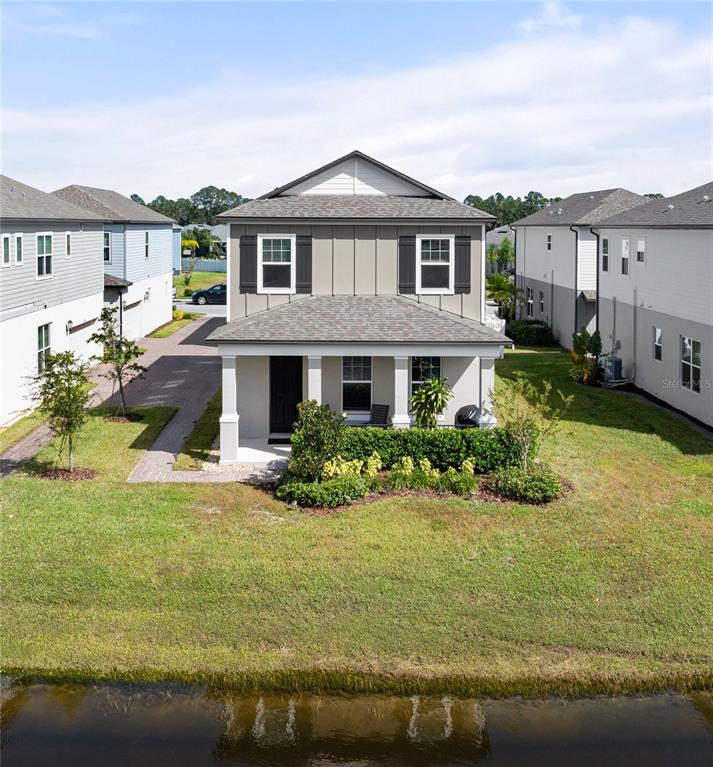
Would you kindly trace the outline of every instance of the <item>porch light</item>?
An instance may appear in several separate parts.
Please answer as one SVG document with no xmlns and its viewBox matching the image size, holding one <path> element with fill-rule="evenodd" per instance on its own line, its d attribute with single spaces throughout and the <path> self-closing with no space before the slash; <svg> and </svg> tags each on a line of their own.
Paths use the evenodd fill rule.
<svg viewBox="0 0 713 767">
<path fill-rule="evenodd" d="M 68 320 L 65 327 L 67 335 L 71 334 L 74 324 L 72 320 L 70 320 L 72 319 Z"/>
</svg>

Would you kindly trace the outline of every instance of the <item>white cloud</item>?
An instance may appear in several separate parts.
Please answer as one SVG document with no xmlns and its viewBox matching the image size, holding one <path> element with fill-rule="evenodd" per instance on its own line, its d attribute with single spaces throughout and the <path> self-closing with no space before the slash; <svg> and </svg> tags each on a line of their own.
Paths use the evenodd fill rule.
<svg viewBox="0 0 713 767">
<path fill-rule="evenodd" d="M 15 34 L 23 34 L 93 40 L 103 37 L 106 31 L 114 27 L 142 23 L 143 19 L 139 14 L 125 12 L 112 13 L 89 19 L 86 12 L 80 14 L 80 20 L 74 20 L 65 8 L 55 6 L 32 3 L 19 8 L 15 7 L 3 15 L 3 23 Z"/>
<path fill-rule="evenodd" d="M 536 17 L 523 20 L 518 26 L 522 30 L 526 32 L 533 32 L 548 28 L 561 29 L 576 29 L 580 27 L 582 23 L 582 16 L 576 14 L 571 11 L 564 5 L 557 2 L 544 2 L 540 15 Z"/>
<path fill-rule="evenodd" d="M 175 90 L 176 95 L 119 104 L 114 101 L 45 111 L 6 109 L 3 124 L 3 167 L 8 174 L 47 190 L 75 182 L 110 187 L 149 199 L 157 195 L 186 196 L 206 184 L 218 184 L 253 197 L 357 147 L 455 197 L 496 192 L 523 194 L 532 189 L 551 195 L 622 185 L 638 192 L 674 193 L 709 180 L 712 174 L 711 48 L 703 30 L 682 32 L 665 23 L 631 18 L 586 29 L 561 28 L 523 36 L 436 64 L 399 70 L 385 75 L 338 77 L 318 80 L 284 74 L 270 79 L 244 68 L 209 81 L 190 92 Z M 184 105 L 201 104 L 194 116 Z"/>
</svg>

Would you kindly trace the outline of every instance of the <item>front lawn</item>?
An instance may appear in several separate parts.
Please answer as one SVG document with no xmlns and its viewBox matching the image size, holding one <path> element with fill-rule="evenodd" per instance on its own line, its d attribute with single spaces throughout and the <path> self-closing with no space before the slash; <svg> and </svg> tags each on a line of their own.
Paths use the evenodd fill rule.
<svg viewBox="0 0 713 767">
<path fill-rule="evenodd" d="M 78 455 L 78 464 L 100 471 L 98 479 L 79 483 L 50 482 L 32 475 L 33 467 L 3 483 L 0 575 L 2 656 L 6 670 L 30 675 L 190 679 L 281 687 L 444 691 L 477 694 L 608 691 L 713 685 L 713 442 L 675 417 L 638 400 L 617 393 L 578 387 L 567 378 L 568 357 L 558 350 L 511 352 L 496 368 L 501 377 L 523 368 L 533 378 L 549 377 L 577 398 L 560 431 L 545 448 L 546 459 L 575 486 L 574 492 L 548 507 L 402 496 L 354 506 L 327 516 L 312 516 L 282 505 L 266 492 L 244 485 L 125 484 L 125 477 L 147 443 L 146 424 L 94 422 Z"/>
<path fill-rule="evenodd" d="M 185 287 L 189 287 L 194 291 L 203 290 L 211 287 L 215 285 L 222 284 L 227 282 L 227 274 L 224 272 L 214 272 L 194 271 L 191 278 L 189 286 L 185 286 L 183 274 L 173 276 L 173 286 L 177 288 L 177 297 L 181 298 L 185 297 L 183 291 Z"/>
</svg>

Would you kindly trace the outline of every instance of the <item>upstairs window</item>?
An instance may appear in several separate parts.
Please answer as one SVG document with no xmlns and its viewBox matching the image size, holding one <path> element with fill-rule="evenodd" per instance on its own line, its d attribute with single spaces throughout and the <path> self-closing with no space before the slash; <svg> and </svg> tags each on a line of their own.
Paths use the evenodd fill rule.
<svg viewBox="0 0 713 767">
<path fill-rule="evenodd" d="M 609 238 L 602 238 L 601 241 L 602 268 L 603 273 L 609 271 Z"/>
<path fill-rule="evenodd" d="M 624 277 L 629 275 L 629 264 L 630 246 L 630 242 L 628 238 L 623 238 L 621 242 L 621 273 Z"/>
<path fill-rule="evenodd" d="M 526 314 L 528 318 L 533 317 L 533 306 L 534 302 L 533 289 L 528 287 L 526 290 Z"/>
<path fill-rule="evenodd" d="M 103 255 L 105 263 L 111 263 L 112 259 L 112 232 L 103 232 Z"/>
<path fill-rule="evenodd" d="M 52 262 L 53 242 L 53 238 L 51 234 L 37 234 L 37 278 L 52 276 L 52 271 L 53 267 Z"/>
<path fill-rule="evenodd" d="M 449 235 L 435 236 L 431 235 L 416 235 L 416 294 L 454 294 L 454 257 L 455 235 Z"/>
<path fill-rule="evenodd" d="M 72 254 L 72 246 L 71 241 L 72 237 L 71 232 L 65 232 L 65 254 L 66 258 L 70 258 Z"/>
<path fill-rule="evenodd" d="M 539 291 L 539 311 L 541 314 L 544 313 L 545 308 L 544 299 L 544 293 L 543 291 Z"/>
<path fill-rule="evenodd" d="M 15 235 L 15 263 L 20 266 L 23 262 L 24 257 L 23 250 L 23 235 L 19 233 Z"/>
<path fill-rule="evenodd" d="M 653 359 L 656 361 L 662 361 L 662 329 L 657 327 L 653 327 Z"/>
<path fill-rule="evenodd" d="M 10 266 L 11 262 L 10 243 L 10 235 L 2 235 L 2 267 Z"/>
<path fill-rule="evenodd" d="M 342 357 L 342 408 L 346 411 L 367 411 L 371 410 L 372 386 L 372 374 L 371 357 L 365 356 Z"/>
<path fill-rule="evenodd" d="M 413 395 L 419 387 L 434 377 L 441 377 L 441 357 L 412 357 L 411 362 L 411 394 Z"/>
<path fill-rule="evenodd" d="M 145 233 L 144 244 L 145 258 L 148 259 L 149 257 L 149 233 L 147 230 Z"/>
<path fill-rule="evenodd" d="M 681 340 L 681 380 L 682 386 L 696 393 L 700 393 L 701 389 L 701 368 L 702 364 L 701 351 L 701 342 L 682 335 Z"/>
<path fill-rule="evenodd" d="M 552 251 L 552 234 L 548 232 L 546 239 L 546 249 L 549 253 L 550 252 Z"/>
<path fill-rule="evenodd" d="M 295 293 L 295 267 L 296 235 L 258 235 L 258 293 L 265 293 L 288 294 Z"/>
<path fill-rule="evenodd" d="M 646 239 L 637 239 L 637 244 L 636 255 L 638 263 L 645 263 L 646 257 Z"/>
<path fill-rule="evenodd" d="M 37 370 L 39 374 L 44 371 L 46 362 L 48 357 L 51 352 L 50 341 L 50 324 L 45 324 L 37 327 Z"/>
</svg>

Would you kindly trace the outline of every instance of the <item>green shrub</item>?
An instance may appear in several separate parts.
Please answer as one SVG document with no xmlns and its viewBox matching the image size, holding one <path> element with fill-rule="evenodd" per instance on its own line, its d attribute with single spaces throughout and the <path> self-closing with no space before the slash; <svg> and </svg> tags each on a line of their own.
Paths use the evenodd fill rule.
<svg viewBox="0 0 713 767">
<path fill-rule="evenodd" d="M 429 459 L 423 458 L 416 465 L 411 457 L 405 456 L 392 468 L 387 480 L 387 486 L 395 490 L 412 489 L 416 490 L 436 487 L 440 477 L 440 472 L 432 467 Z"/>
<path fill-rule="evenodd" d="M 322 479 L 325 465 L 329 461 L 340 456 L 344 433 L 344 417 L 334 412 L 326 405 L 320 405 L 314 400 L 298 403 L 298 416 L 291 439 L 291 453 L 288 470 L 292 476 L 304 481 L 313 482 Z M 366 460 L 373 451 L 368 454 L 359 460 Z M 347 460 L 353 460 L 352 456 Z"/>
<path fill-rule="evenodd" d="M 543 464 L 535 464 L 527 470 L 514 466 L 503 468 L 494 473 L 490 479 L 491 488 L 504 498 L 535 504 L 541 504 L 549 502 L 560 496 L 563 491 L 562 483 L 557 475 L 547 466 Z"/>
<path fill-rule="evenodd" d="M 344 438 L 339 453 L 346 460 L 366 460 L 374 453 L 378 453 L 384 467 L 392 467 L 404 457 L 411 457 L 416 463 L 426 457 L 432 466 L 443 472 L 450 467 L 458 469 L 466 458 L 473 457 L 475 473 L 490 473 L 503 466 L 514 465 L 519 462 L 519 452 L 511 437 L 502 429 L 460 429 L 450 428 L 428 429 L 386 429 L 375 427 L 347 427 L 344 431 Z M 534 445 L 530 458 L 534 460 L 538 445 Z"/>
<path fill-rule="evenodd" d="M 349 504 L 362 497 L 368 492 L 368 484 L 366 478 L 353 474 L 344 474 L 321 482 L 305 482 L 288 475 L 283 480 L 278 487 L 276 494 L 277 498 L 288 503 L 294 503 L 301 507 L 335 507 Z"/>
<path fill-rule="evenodd" d="M 439 490 L 466 497 L 474 493 L 478 486 L 478 481 L 474 474 L 474 470 L 475 464 L 473 459 L 468 459 L 464 461 L 460 471 L 450 467 L 440 476 L 436 485 Z"/>
<path fill-rule="evenodd" d="M 172 314 L 173 320 L 180 320 L 184 318 L 186 313 L 182 311 L 178 309 L 174 309 Z"/>
<path fill-rule="evenodd" d="M 183 296 L 186 297 L 191 297 L 193 294 L 193 289 L 186 286 L 183 290 Z"/>
<path fill-rule="evenodd" d="M 556 344 L 550 327 L 545 323 L 538 320 L 525 320 L 514 320 L 507 323 L 505 330 L 505 334 L 515 342 L 529 346 L 550 346 Z"/>
<path fill-rule="evenodd" d="M 410 407 L 419 427 L 428 428 L 435 428 L 437 423 L 437 417 L 445 411 L 448 401 L 454 396 L 447 384 L 447 379 L 435 376 L 419 385 L 409 400 Z"/>
</svg>

